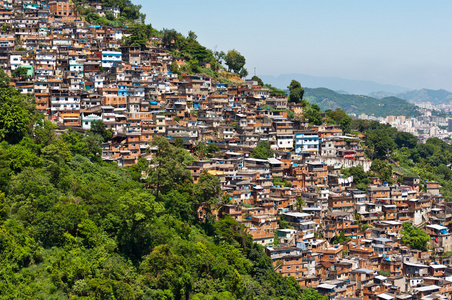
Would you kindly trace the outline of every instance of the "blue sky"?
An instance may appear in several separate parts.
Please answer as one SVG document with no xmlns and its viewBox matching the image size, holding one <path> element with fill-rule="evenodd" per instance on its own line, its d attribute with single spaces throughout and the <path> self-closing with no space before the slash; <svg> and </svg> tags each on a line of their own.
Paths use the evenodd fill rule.
<svg viewBox="0 0 452 300">
<path fill-rule="evenodd" d="M 208 48 L 226 51 L 234 48 L 246 56 L 248 73 L 253 74 L 255 66 L 258 75 L 277 75 L 291 73 L 300 73 L 315 76 L 331 76 L 351 79 L 368 80 L 386 84 L 392 84 L 415 89 L 426 88 L 452 90 L 452 1 L 346 0 L 339 1 L 267 0 L 230 0 L 226 1 L 206 0 L 170 0 L 164 1 L 142 0 L 131 0 L 136 4 L 143 5 L 142 12 L 147 14 L 147 22 L 152 24 L 155 29 L 173 28 L 187 36 L 189 29 L 196 33 L 200 42 Z"/>
</svg>

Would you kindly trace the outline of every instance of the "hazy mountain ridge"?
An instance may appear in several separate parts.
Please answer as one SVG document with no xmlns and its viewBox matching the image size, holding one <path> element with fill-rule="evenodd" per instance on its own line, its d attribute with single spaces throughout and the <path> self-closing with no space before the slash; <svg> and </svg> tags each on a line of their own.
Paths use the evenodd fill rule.
<svg viewBox="0 0 452 300">
<path fill-rule="evenodd" d="M 350 94 L 355 94 L 366 95 L 377 92 L 382 91 L 398 94 L 410 90 L 409 88 L 393 85 L 382 84 L 370 81 L 358 80 L 353 80 L 335 77 L 327 77 L 313 76 L 302 74 L 283 74 L 278 76 L 264 75 L 258 75 L 263 81 L 281 89 L 286 89 L 290 82 L 294 79 L 300 82 L 303 87 L 316 88 L 320 88 L 324 87 L 333 90 L 339 91 L 342 93 L 345 91 Z"/>
<path fill-rule="evenodd" d="M 387 97 L 380 99 L 364 95 L 340 94 L 329 89 L 325 88 L 306 88 L 304 98 L 311 103 L 319 105 L 323 110 L 340 108 L 351 114 L 352 113 L 358 115 L 363 113 L 368 115 L 372 115 L 376 117 L 385 117 L 391 115 L 403 115 L 408 117 L 415 116 L 420 114 L 415 105 L 403 99 L 395 97 Z"/>
<path fill-rule="evenodd" d="M 397 93 L 397 97 L 414 103 L 422 103 L 429 102 L 434 105 L 441 104 L 450 104 L 452 101 L 452 93 L 443 89 L 439 90 L 421 89 L 419 90 L 408 91 L 398 94 Z"/>
<path fill-rule="evenodd" d="M 388 92 L 384 91 L 381 91 L 377 92 L 369 93 L 368 96 L 378 99 L 381 99 L 387 97 L 398 97 L 399 94 L 395 93 Z M 407 100 L 406 98 L 405 100 Z"/>
</svg>

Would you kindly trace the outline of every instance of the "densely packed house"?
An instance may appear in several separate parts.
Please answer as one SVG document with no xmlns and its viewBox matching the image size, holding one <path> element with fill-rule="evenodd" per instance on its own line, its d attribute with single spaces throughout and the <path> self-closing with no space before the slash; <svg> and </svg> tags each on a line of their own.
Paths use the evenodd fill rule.
<svg viewBox="0 0 452 300">
<path fill-rule="evenodd" d="M 328 125 L 312 126 L 303 116 L 303 106 L 289 103 L 287 97 L 276 97 L 255 81 L 247 80 L 237 84 L 227 84 L 203 75 L 174 74 L 169 71 L 172 64 L 183 65 L 185 61 L 174 57 L 160 46 L 159 38 L 153 38 L 146 49 L 123 46 L 122 41 L 127 29 L 89 24 L 79 15 L 71 1 L 3 0 L 0 4 L 1 33 L 0 38 L 0 66 L 13 77 L 11 83 L 23 92 L 34 95 L 38 111 L 61 128 L 82 131 L 90 129 L 93 122 L 100 120 L 113 132 L 113 139 L 102 145 L 102 159 L 124 166 L 132 166 L 139 158 L 150 159 L 153 153 L 151 145 L 154 136 L 164 136 L 172 142 L 181 141 L 186 149 L 194 154 L 196 143 L 213 144 L 221 150 L 211 157 L 195 160 L 188 168 L 196 182 L 204 171 L 219 177 L 223 193 L 231 200 L 213 212 L 218 217 L 228 215 L 247 227 L 255 242 L 264 246 L 277 271 L 285 276 L 293 276 L 303 288 L 312 287 L 333 299 L 451 299 L 452 269 L 448 251 L 452 251 L 452 238 L 447 227 L 452 217 L 452 205 L 444 202 L 438 182 L 420 182 L 419 178 L 394 174 L 397 184 L 391 185 L 374 177 L 366 190 L 358 190 L 352 177 L 342 177 L 340 169 L 361 165 L 366 172 L 372 163 L 366 159 L 360 138 L 344 135 L 340 126 Z M 401 242 L 402 222 L 408 222 L 427 231 L 431 238 L 429 251 L 414 250 Z M 251 153 L 258 143 L 268 141 L 275 155 L 268 159 L 251 158 Z M 101 3 L 93 3 L 93 9 L 100 13 L 110 11 L 118 15 L 117 8 L 103 7 Z M 200 210 L 197 217 L 205 217 L 205 212 Z M 16 74 L 19 67 L 27 74 Z"/>
</svg>

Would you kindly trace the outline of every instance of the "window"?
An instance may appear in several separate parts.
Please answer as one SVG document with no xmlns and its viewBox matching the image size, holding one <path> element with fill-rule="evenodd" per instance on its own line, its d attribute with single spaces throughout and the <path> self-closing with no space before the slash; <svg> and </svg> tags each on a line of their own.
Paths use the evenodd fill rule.
<svg viewBox="0 0 452 300">
<path fill-rule="evenodd" d="M 330 260 L 331 259 L 334 259 L 336 257 L 333 255 L 329 255 Z"/>
</svg>

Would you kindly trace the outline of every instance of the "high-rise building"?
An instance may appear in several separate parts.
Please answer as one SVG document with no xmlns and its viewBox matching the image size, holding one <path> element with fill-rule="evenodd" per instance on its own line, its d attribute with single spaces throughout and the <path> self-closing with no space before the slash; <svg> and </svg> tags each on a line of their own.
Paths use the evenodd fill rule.
<svg viewBox="0 0 452 300">
<path fill-rule="evenodd" d="M 452 118 L 449 118 L 448 121 L 448 132 L 452 132 Z"/>
</svg>

